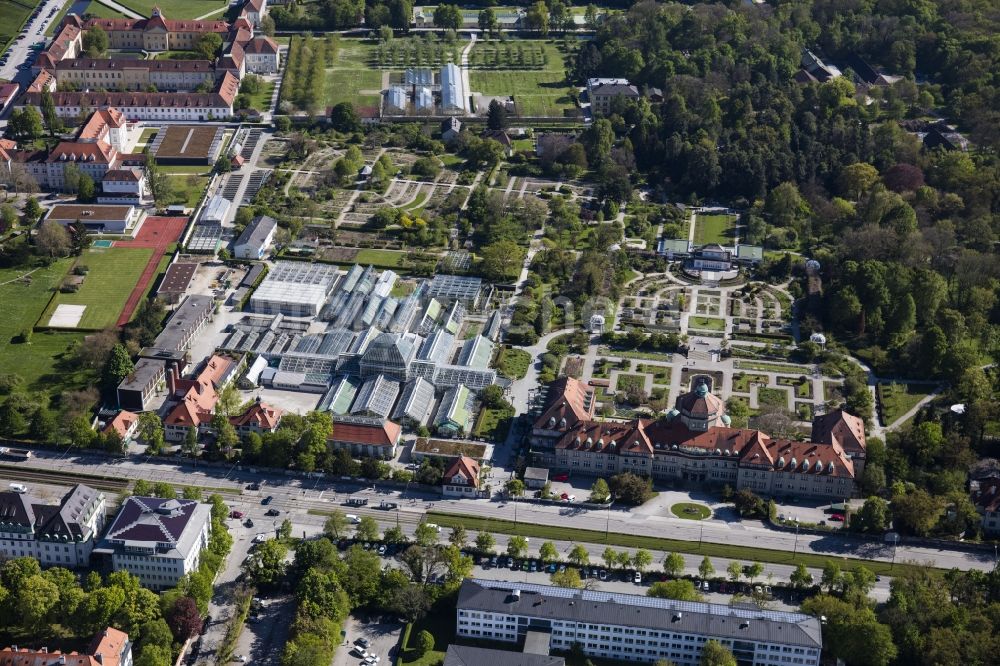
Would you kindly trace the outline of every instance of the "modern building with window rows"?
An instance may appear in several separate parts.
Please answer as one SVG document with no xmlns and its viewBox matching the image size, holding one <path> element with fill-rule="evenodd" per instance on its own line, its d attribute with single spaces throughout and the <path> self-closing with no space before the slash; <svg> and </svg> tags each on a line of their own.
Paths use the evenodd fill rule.
<svg viewBox="0 0 1000 666">
<path fill-rule="evenodd" d="M 804 614 L 729 607 L 725 605 L 679 601 L 635 595 L 589 591 L 549 586 L 467 578 L 460 589 L 457 605 L 457 637 L 514 643 L 523 641 L 529 631 L 550 634 L 552 651 L 567 651 L 577 644 L 587 656 L 648 663 L 666 658 L 679 666 L 699 666 L 703 647 L 708 640 L 716 640 L 733 652 L 739 666 L 818 666 L 822 647 L 822 631 L 819 619 Z"/>
</svg>

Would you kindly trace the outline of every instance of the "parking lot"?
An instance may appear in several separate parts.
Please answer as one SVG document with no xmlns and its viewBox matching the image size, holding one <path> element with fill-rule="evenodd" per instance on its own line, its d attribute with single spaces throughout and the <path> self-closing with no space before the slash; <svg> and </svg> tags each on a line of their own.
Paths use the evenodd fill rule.
<svg viewBox="0 0 1000 666">
<path fill-rule="evenodd" d="M 288 636 L 288 631 L 295 607 L 294 599 L 290 594 L 269 598 L 261 598 L 259 604 L 255 604 L 249 617 L 234 651 L 235 654 L 247 656 L 248 663 L 278 666 L 281 662 L 282 652 Z"/>
<path fill-rule="evenodd" d="M 392 664 L 396 656 L 403 627 L 401 623 L 388 621 L 384 618 L 376 618 L 353 614 L 345 621 L 346 643 L 341 645 L 338 649 L 333 662 L 333 666 L 355 666 L 363 662 L 356 649 L 364 649 L 365 653 L 378 657 L 378 664 L 383 665 Z M 360 639 L 367 641 L 367 649 L 355 643 Z"/>
</svg>

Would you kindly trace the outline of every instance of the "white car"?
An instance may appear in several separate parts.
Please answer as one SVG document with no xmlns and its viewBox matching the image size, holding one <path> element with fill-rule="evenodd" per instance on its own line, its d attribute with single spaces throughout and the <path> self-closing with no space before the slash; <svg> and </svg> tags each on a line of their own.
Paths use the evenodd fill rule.
<svg viewBox="0 0 1000 666">
<path fill-rule="evenodd" d="M 234 655 L 233 660 L 237 661 L 241 663 L 245 663 L 247 662 L 247 658 L 243 655 L 237 654 L 238 655 Z"/>
<path fill-rule="evenodd" d="M 363 661 L 364 664 L 373 665 L 378 664 L 380 660 L 380 657 L 375 655 L 368 655 Z"/>
<path fill-rule="evenodd" d="M 361 520 L 357 515 L 351 514 L 346 514 L 345 517 L 350 524 L 360 524 Z"/>
<path fill-rule="evenodd" d="M 432 528 L 437 532 L 439 533 L 441 532 L 441 528 L 439 525 L 432 523 L 426 523 L 426 526 Z"/>
<path fill-rule="evenodd" d="M 16 483 L 10 483 L 9 487 L 11 491 L 16 493 L 21 494 L 27 493 L 27 488 L 24 484 Z"/>
<path fill-rule="evenodd" d="M 350 653 L 355 656 L 361 659 L 365 659 L 369 656 L 366 650 L 359 646 L 357 646 L 352 649 Z"/>
</svg>

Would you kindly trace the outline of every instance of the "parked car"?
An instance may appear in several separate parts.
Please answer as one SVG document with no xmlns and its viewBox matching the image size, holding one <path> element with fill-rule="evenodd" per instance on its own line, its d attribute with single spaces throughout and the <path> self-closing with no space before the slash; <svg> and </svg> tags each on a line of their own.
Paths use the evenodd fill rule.
<svg viewBox="0 0 1000 666">
<path fill-rule="evenodd" d="M 560 473 L 552 476 L 552 481 L 559 482 L 564 482 L 568 481 L 569 475 L 568 473 Z"/>
<path fill-rule="evenodd" d="M 633 582 L 636 584 L 641 584 L 642 580 L 642 576 L 641 572 L 637 571 L 636 571 L 634 575 Z"/>
<path fill-rule="evenodd" d="M 702 584 L 702 589 L 705 593 L 710 591 L 710 585 L 709 583 L 706 579 Z"/>
<path fill-rule="evenodd" d="M 253 519 L 247 518 L 244 524 L 245 527 L 250 528 L 254 527 L 254 524 L 252 520 Z"/>
<path fill-rule="evenodd" d="M 354 645 L 362 647 L 360 648 L 366 649 L 370 647 L 370 641 L 366 638 L 360 637 L 354 641 Z"/>
<path fill-rule="evenodd" d="M 280 510 L 272 508 L 265 512 L 266 517 L 267 516 L 277 516 L 281 514 Z"/>
<path fill-rule="evenodd" d="M 262 500 L 262 505 L 266 505 L 270 504 L 273 501 L 274 497 L 269 495 Z"/>
<path fill-rule="evenodd" d="M 244 515 L 243 512 L 236 510 L 232 510 L 230 513 L 230 518 L 241 519 L 242 519 Z"/>
<path fill-rule="evenodd" d="M 845 516 L 839 513 L 835 513 L 830 515 L 830 520 L 832 520 L 838 522 L 842 522 L 845 520 Z"/>
<path fill-rule="evenodd" d="M 606 581 L 608 577 L 608 573 L 606 570 L 602 569 L 599 572 L 599 576 L 600 580 L 605 581 Z"/>
</svg>

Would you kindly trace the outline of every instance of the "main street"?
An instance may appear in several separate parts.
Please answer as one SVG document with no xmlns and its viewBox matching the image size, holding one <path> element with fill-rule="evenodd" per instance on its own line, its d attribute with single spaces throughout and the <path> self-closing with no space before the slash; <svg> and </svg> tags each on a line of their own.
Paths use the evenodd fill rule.
<svg viewBox="0 0 1000 666">
<path fill-rule="evenodd" d="M 516 517 L 513 503 L 482 499 L 443 499 L 437 494 L 408 489 L 402 491 L 376 485 L 374 490 L 357 479 L 301 478 L 231 465 L 225 466 L 185 464 L 139 456 L 122 459 L 114 459 L 93 455 L 70 455 L 41 451 L 29 463 L 21 463 L 29 468 L 81 474 L 98 474 L 127 479 L 143 479 L 224 491 L 233 505 L 259 508 L 261 496 L 272 495 L 274 508 L 295 512 L 296 522 L 321 525 L 324 517 L 316 513 L 340 508 L 354 514 L 375 516 L 382 524 L 416 525 L 429 510 L 493 519 L 512 520 Z M 517 521 L 533 524 L 643 535 L 662 538 L 809 553 L 840 559 L 859 558 L 886 561 L 910 561 L 946 568 L 991 570 L 994 565 L 994 553 L 973 553 L 907 545 L 899 546 L 894 555 L 892 545 L 859 541 L 847 536 L 799 534 L 772 530 L 757 522 L 710 520 L 699 522 L 680 519 L 670 515 L 646 514 L 617 509 L 594 511 L 567 504 L 542 505 L 518 502 Z M 349 496 L 364 492 L 370 499 L 368 506 L 348 509 L 341 506 Z M 387 512 L 377 508 L 381 500 L 399 503 L 398 511 Z M 264 489 L 236 496 L 247 484 L 264 482 Z"/>
</svg>

